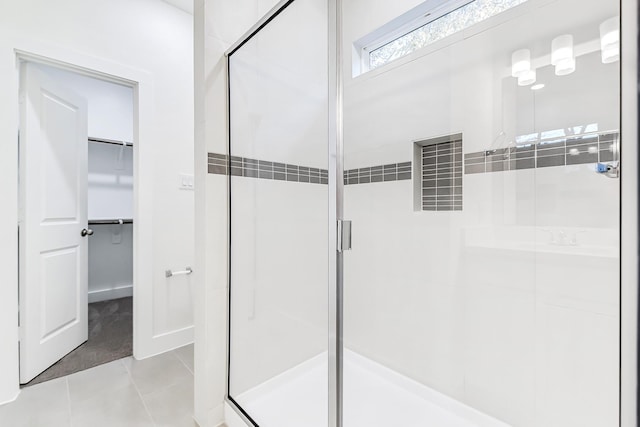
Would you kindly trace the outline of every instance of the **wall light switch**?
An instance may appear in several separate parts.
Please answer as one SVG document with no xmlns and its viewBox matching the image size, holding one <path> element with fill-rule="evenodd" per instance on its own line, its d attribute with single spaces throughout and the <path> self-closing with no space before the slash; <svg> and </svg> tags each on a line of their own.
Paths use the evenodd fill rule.
<svg viewBox="0 0 640 427">
<path fill-rule="evenodd" d="M 180 189 L 189 190 L 194 190 L 194 175 L 186 174 L 179 174 L 179 187 Z"/>
</svg>

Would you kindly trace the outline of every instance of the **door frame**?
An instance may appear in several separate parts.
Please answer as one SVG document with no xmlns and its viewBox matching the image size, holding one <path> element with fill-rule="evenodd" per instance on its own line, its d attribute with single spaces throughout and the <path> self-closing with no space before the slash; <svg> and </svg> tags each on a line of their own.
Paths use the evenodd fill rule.
<svg viewBox="0 0 640 427">
<path fill-rule="evenodd" d="M 621 97 L 620 101 L 621 123 L 621 138 L 623 142 L 620 149 L 622 165 L 621 169 L 620 212 L 620 395 L 620 427 L 636 427 L 639 422 L 639 401 L 638 386 L 640 382 L 638 345 L 640 341 L 638 291 L 640 280 L 639 258 L 640 220 L 639 214 L 640 168 L 639 132 L 638 127 L 640 95 L 639 91 L 638 40 L 640 13 L 640 0 L 620 0 L 621 12 Z"/>
<path fill-rule="evenodd" d="M 152 164 L 142 162 L 143 157 L 149 159 L 153 148 L 150 143 L 153 130 L 153 77 L 147 72 L 56 46 L 25 40 L 13 42 L 14 75 L 11 94 L 14 100 L 10 107 L 11 118 L 19 130 L 19 107 L 20 69 L 23 62 L 30 62 L 40 64 L 132 88 L 134 97 L 133 120 L 133 174 L 134 186 L 133 217 L 134 223 L 133 242 L 133 357 L 139 360 L 163 352 L 162 339 L 153 332 L 153 310 L 150 304 L 142 304 L 141 301 L 149 301 L 153 299 L 152 224 L 153 200 L 152 194 L 153 180 L 153 169 Z M 18 342 L 15 351 L 11 356 L 11 380 L 14 399 L 19 395 L 19 371 Z M 11 317 L 12 323 L 7 325 L 7 320 L 0 318 L 0 328 L 13 329 L 17 338 L 19 328 L 17 312 Z M 7 200 L 7 209 L 12 209 L 18 217 L 18 198 Z M 18 271 L 17 232 L 14 246 L 16 254 L 10 261 Z M 15 287 L 11 291 L 15 297 L 14 301 L 18 301 L 18 292 L 19 280 L 16 273 Z M 18 150 L 18 140 L 16 137 L 12 151 L 17 154 Z M 19 189 L 16 172 L 15 189 L 17 197 Z M 19 165 L 17 157 L 13 157 L 17 173 Z M 8 384 L 0 384 L 6 388 Z"/>
</svg>

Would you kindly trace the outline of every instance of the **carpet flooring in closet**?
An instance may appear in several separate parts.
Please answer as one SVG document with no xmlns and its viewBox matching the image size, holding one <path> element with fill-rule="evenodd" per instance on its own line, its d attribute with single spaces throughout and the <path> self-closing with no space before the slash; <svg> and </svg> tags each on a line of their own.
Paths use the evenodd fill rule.
<svg viewBox="0 0 640 427">
<path fill-rule="evenodd" d="M 89 324 L 88 333 L 88 341 L 75 349 L 24 386 L 30 386 L 77 372 L 132 355 L 133 326 L 132 321 L 132 297 L 116 299 L 89 304 L 88 313 Z"/>
</svg>

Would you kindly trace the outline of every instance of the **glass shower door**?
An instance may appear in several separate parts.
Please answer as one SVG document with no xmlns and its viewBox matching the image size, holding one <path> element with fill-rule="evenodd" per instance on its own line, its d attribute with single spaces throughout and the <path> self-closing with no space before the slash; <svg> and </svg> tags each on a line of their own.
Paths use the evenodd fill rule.
<svg viewBox="0 0 640 427">
<path fill-rule="evenodd" d="M 247 422 L 264 427 L 327 426 L 327 318 L 328 190 L 327 119 L 327 14 L 325 0 L 296 0 L 276 14 L 244 42 L 233 49 L 228 58 L 230 134 L 228 169 L 221 168 L 220 173 L 229 172 L 231 234 L 230 253 L 229 353 L 228 392 L 230 402 L 243 414 Z"/>
<path fill-rule="evenodd" d="M 609 427 L 619 426 L 619 324 L 620 310 L 619 249 L 620 181 L 617 177 L 620 147 L 619 1 L 586 2 L 577 0 L 490 0 L 431 2 L 379 2 L 343 2 L 344 37 L 344 217 L 353 221 L 352 250 L 344 255 L 344 427 L 422 426 Z"/>
</svg>

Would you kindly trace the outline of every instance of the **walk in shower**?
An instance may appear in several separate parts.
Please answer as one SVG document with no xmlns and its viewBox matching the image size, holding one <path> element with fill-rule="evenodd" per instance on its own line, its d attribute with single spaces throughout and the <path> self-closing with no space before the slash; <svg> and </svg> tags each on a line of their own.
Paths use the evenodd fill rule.
<svg viewBox="0 0 640 427">
<path fill-rule="evenodd" d="M 228 52 L 229 118 L 229 153 L 210 154 L 210 173 L 229 174 L 230 210 L 230 267 L 228 403 L 248 425 L 264 427 L 471 427 L 612 427 L 621 425 L 620 163 L 625 144 L 621 127 L 620 5 L 619 1 L 537 0 L 361 1 L 292 0 L 281 3 Z"/>
</svg>

